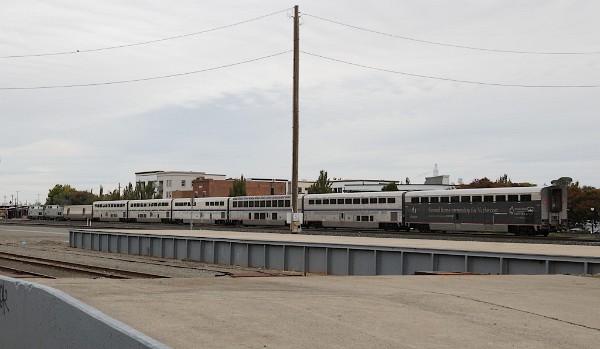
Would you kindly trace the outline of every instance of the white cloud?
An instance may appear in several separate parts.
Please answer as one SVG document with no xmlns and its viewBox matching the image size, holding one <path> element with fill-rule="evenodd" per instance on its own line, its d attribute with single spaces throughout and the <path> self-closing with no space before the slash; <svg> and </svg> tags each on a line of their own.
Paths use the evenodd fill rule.
<svg viewBox="0 0 600 349">
<path fill-rule="evenodd" d="M 194 170 L 225 174 L 229 176 L 291 177 L 291 53 L 281 56 L 224 69 L 168 79 L 117 85 L 67 89 L 0 91 L 0 197 L 19 191 L 31 201 L 57 183 L 69 183 L 86 190 L 103 184 L 108 190 L 133 180 L 133 172 L 144 170 Z M 547 182 L 564 174 L 598 188 L 597 134 L 600 127 L 598 89 L 543 89 L 507 88 L 463 84 L 387 73 L 301 55 L 300 80 L 300 178 L 315 178 L 323 168 L 333 177 L 423 180 L 422 173 L 432 170 L 434 162 L 453 179 L 496 178 L 505 172 L 515 181 Z M 600 24 L 595 15 L 600 5 L 591 1 L 462 1 L 447 2 L 437 1 L 311 1 L 299 1 L 301 12 L 391 34 L 460 45 L 513 50 L 550 51 L 599 51 Z M 139 1 L 65 2 L 30 1 L 6 3 L 0 16 L 0 56 L 90 49 L 158 39 L 231 24 L 286 8 L 280 1 L 244 2 L 179 1 L 175 3 Z M 91 83 L 142 78 L 193 71 L 234 63 L 292 49 L 292 21 L 283 13 L 246 24 L 186 38 L 112 50 L 56 56 L 0 59 L 0 87 L 15 87 Z M 322 21 L 307 15 L 302 18 L 300 41 L 303 51 L 383 69 L 456 79 L 514 84 L 600 84 L 600 55 L 517 55 L 459 49 L 382 36 Z"/>
</svg>

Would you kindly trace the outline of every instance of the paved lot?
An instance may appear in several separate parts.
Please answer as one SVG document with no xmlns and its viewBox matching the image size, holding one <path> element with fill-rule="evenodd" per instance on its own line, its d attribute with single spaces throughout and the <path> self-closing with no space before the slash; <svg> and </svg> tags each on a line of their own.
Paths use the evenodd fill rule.
<svg viewBox="0 0 600 349">
<path fill-rule="evenodd" d="M 478 276 L 308 277 L 184 279 L 146 280 L 83 280 L 67 279 L 41 281 L 47 285 L 62 290 L 115 318 L 175 348 L 391 348 L 596 348 L 600 342 L 600 278 L 555 275 L 551 276 Z"/>
</svg>

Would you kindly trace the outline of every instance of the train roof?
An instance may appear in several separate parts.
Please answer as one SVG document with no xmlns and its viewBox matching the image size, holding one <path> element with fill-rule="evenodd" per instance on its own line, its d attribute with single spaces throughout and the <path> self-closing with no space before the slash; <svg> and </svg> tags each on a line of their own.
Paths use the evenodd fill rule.
<svg viewBox="0 0 600 349">
<path fill-rule="evenodd" d="M 419 191 L 415 191 L 407 193 L 406 197 L 421 196 L 443 196 L 466 195 L 474 195 L 497 194 L 518 194 L 539 193 L 544 187 L 535 187 L 510 187 L 488 188 L 462 189 L 435 190 Z"/>
<path fill-rule="evenodd" d="M 305 197 L 310 199 L 313 198 L 334 198 L 332 197 L 339 198 L 351 197 L 353 198 L 358 197 L 362 198 L 363 197 L 379 197 L 386 196 L 384 197 L 394 196 L 392 197 L 400 196 L 407 191 L 379 191 L 377 192 L 368 192 L 346 193 L 338 193 L 316 194 L 306 194 Z"/>
</svg>

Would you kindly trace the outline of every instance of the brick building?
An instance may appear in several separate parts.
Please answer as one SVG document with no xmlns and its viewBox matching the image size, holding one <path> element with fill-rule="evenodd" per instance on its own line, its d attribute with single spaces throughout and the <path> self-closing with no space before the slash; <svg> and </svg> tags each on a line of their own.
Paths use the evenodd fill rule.
<svg viewBox="0 0 600 349">
<path fill-rule="evenodd" d="M 189 198 L 195 195 L 200 198 L 203 197 L 228 197 L 231 188 L 233 187 L 234 179 L 219 180 L 204 178 L 197 178 L 192 181 L 192 190 L 175 191 L 172 195 L 173 198 Z M 276 179 L 272 180 L 264 179 L 246 179 L 246 192 L 248 196 L 277 195 L 285 195 L 287 188 L 287 180 L 280 180 Z"/>
</svg>

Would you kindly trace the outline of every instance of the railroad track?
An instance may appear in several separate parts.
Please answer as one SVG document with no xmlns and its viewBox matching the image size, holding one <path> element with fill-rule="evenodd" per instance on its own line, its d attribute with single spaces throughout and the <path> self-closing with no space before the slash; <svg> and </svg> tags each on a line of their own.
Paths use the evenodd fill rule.
<svg viewBox="0 0 600 349">
<path fill-rule="evenodd" d="M 113 268 L 101 267 L 90 265 L 55 260 L 49 259 L 15 254 L 4 252 L 0 252 L 0 260 L 3 269 L 12 273 L 33 275 L 38 277 L 55 278 L 56 271 L 60 271 L 70 273 L 81 277 L 127 279 L 142 278 L 146 279 L 153 278 L 166 278 L 165 276 Z M 41 270 L 46 271 L 42 273 L 36 270 Z M 4 264 L 12 264 L 12 266 L 8 266 Z"/>
</svg>

